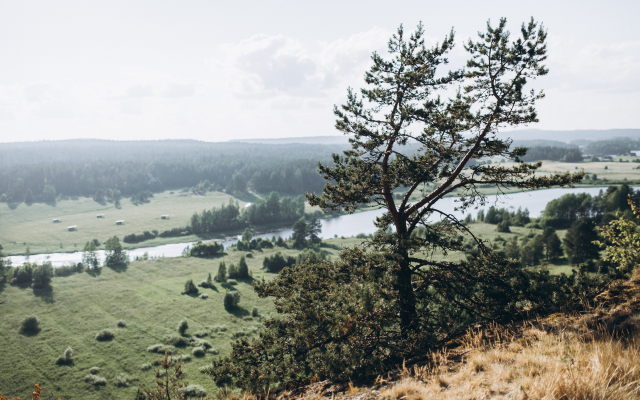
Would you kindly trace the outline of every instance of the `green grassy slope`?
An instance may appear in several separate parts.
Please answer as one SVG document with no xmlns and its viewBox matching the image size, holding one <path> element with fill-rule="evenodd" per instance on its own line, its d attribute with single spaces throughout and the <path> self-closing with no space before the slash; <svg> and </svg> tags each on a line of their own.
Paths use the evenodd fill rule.
<svg viewBox="0 0 640 400">
<path fill-rule="evenodd" d="M 12 211 L 5 203 L 0 203 L 0 242 L 8 255 L 23 254 L 29 245 L 32 254 L 65 251 L 81 251 L 87 241 L 96 238 L 102 242 L 114 235 L 123 236 L 132 233 L 139 233 L 156 229 L 160 231 L 186 225 L 193 213 L 219 206 L 224 203 L 228 204 L 231 199 L 238 200 L 227 194 L 219 192 L 210 192 L 203 196 L 196 196 L 191 193 L 177 193 L 172 194 L 168 191 L 154 195 L 150 202 L 142 205 L 134 205 L 127 199 L 123 199 L 121 209 L 116 209 L 111 202 L 103 206 L 89 198 L 61 201 L 54 206 L 38 203 L 28 206 L 23 203 Z M 189 241 L 183 238 L 156 239 L 152 245 Z M 78 232 L 69 232 L 66 227 L 72 225 L 78 225 Z M 125 225 L 115 225 L 115 220 L 125 220 Z M 62 223 L 52 223 L 53 218 L 62 218 Z M 171 215 L 169 220 L 160 219 L 163 214 Z M 96 218 L 96 214 L 105 214 L 103 219 Z M 144 242 L 137 246 L 148 246 L 150 242 Z M 247 203 L 240 201 L 240 207 Z"/>
</svg>

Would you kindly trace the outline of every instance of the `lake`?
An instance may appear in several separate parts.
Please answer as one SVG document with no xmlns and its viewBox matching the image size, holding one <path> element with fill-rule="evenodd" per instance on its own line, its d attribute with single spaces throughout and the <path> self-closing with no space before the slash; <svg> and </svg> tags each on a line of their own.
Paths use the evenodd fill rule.
<svg viewBox="0 0 640 400">
<path fill-rule="evenodd" d="M 438 209 L 443 212 L 455 215 L 460 218 L 469 213 L 475 216 L 480 209 L 487 210 L 490 206 L 502 207 L 516 210 L 520 207 L 528 209 L 531 217 L 539 217 L 549 201 L 570 193 L 588 193 L 596 196 L 600 190 L 606 190 L 606 186 L 592 188 L 558 188 L 516 193 L 498 196 L 486 196 L 486 204 L 481 207 L 470 209 L 465 213 L 454 211 L 458 204 L 456 197 L 447 197 L 440 201 Z M 322 220 L 322 239 L 328 239 L 337 236 L 351 237 L 360 233 L 371 234 L 377 230 L 374 224 L 375 219 L 383 214 L 383 210 L 378 209 Z M 196 242 L 185 242 L 128 250 L 130 259 L 141 257 L 146 253 L 152 258 L 161 257 L 180 257 L 187 246 L 191 246 Z M 30 262 L 41 263 L 48 260 L 55 266 L 67 265 L 73 263 L 82 262 L 82 251 L 72 253 L 56 253 L 31 255 Z M 292 229 L 288 228 L 255 236 L 270 240 L 273 236 L 287 238 L 292 235 Z M 14 266 L 21 265 L 26 260 L 25 256 L 9 256 Z M 239 240 L 237 239 L 222 241 L 226 249 Z M 97 253 L 101 263 L 104 259 L 104 250 L 99 250 Z M 431 220 L 435 222 L 438 218 L 432 216 Z"/>
</svg>

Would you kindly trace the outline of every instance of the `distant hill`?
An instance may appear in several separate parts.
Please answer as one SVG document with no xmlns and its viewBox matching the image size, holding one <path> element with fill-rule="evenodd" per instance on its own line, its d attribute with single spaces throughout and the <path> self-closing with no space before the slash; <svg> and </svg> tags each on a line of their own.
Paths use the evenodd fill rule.
<svg viewBox="0 0 640 400">
<path fill-rule="evenodd" d="M 557 130 L 548 130 L 529 129 L 523 130 L 500 132 L 497 136 L 502 139 L 510 138 L 515 141 L 524 140 L 550 140 L 568 143 L 575 140 L 588 140 L 592 141 L 607 140 L 619 137 L 627 137 L 631 139 L 640 139 L 640 129 L 619 129 L 597 130 L 569 130 L 565 131 Z"/>
<path fill-rule="evenodd" d="M 231 140 L 228 142 L 258 143 L 259 144 L 312 144 L 335 145 L 348 145 L 348 137 L 341 135 L 333 135 L 331 136 L 323 136 L 301 137 L 280 138 L 266 139 L 241 139 Z"/>
</svg>

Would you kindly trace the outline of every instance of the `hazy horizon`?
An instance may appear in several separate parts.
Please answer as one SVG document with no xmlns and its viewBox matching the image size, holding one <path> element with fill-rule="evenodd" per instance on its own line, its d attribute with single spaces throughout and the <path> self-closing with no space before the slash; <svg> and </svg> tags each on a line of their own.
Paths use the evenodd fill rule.
<svg viewBox="0 0 640 400">
<path fill-rule="evenodd" d="M 466 57 L 461 43 L 483 29 L 488 19 L 495 25 L 500 17 L 507 17 L 510 30 L 515 37 L 521 24 L 532 16 L 549 30 L 549 75 L 534 82 L 531 87 L 544 90 L 547 96 L 538 105 L 540 123 L 522 128 L 565 131 L 589 129 L 640 129 L 635 112 L 640 106 L 640 31 L 635 28 L 635 16 L 640 14 L 640 4 L 629 1 L 600 2 L 539 2 L 532 6 L 503 1 L 458 3 L 454 6 L 432 2 L 404 1 L 389 9 L 383 2 L 346 2 L 301 3 L 288 1 L 230 3 L 147 1 L 133 3 L 121 1 L 83 3 L 71 1 L 41 3 L 29 1 L 0 3 L 0 50 L 7 61 L 0 68 L 0 142 L 74 139 L 154 140 L 165 139 L 191 139 L 217 143 L 230 140 L 326 136 L 339 136 L 334 127 L 333 105 L 344 103 L 347 87 L 360 88 L 373 51 L 385 54 L 387 41 L 401 23 L 409 33 L 422 20 L 429 43 L 440 42 L 453 26 L 458 46 L 450 56 L 451 68 L 459 67 Z"/>
</svg>

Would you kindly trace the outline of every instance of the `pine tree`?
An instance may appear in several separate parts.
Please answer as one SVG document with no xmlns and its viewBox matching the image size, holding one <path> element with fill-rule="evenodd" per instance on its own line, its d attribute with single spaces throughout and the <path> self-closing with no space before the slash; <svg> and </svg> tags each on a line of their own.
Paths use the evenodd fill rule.
<svg viewBox="0 0 640 400">
<path fill-rule="evenodd" d="M 594 228 L 595 228 L 594 222 L 585 217 L 575 221 L 567 231 L 563 241 L 568 260 L 571 264 L 576 265 L 591 259 L 599 259 L 599 246 L 593 242 L 598 241 L 598 235 Z"/>
<path fill-rule="evenodd" d="M 465 47 L 470 56 L 466 71 L 440 71 L 455 41 L 453 32 L 431 49 L 425 46 L 422 26 L 407 39 L 401 27 L 388 43 L 391 60 L 373 53 L 373 65 L 364 78 L 369 87 L 361 90 L 361 96 L 349 89 L 346 104 L 335 108 L 337 129 L 350 136 L 351 150 L 333 156 L 332 165 L 318 167 L 327 182 L 321 195 L 307 195 L 308 202 L 325 210 L 354 211 L 373 202 L 386 212 L 375 221 L 379 231 L 361 248 L 345 249 L 337 262 L 309 261 L 284 269 L 274 280 L 254 282 L 254 288 L 260 297 L 274 296 L 277 311 L 287 317 L 269 320 L 259 340 L 235 342 L 230 357 L 214 361 L 210 372 L 217 385 L 234 384 L 250 391 L 262 390 L 277 382 L 284 386 L 311 374 L 319 379 L 344 379 L 375 375 L 413 355 L 422 354 L 481 318 L 504 319 L 528 309 L 547 306 L 551 302 L 571 303 L 570 291 L 559 290 L 562 282 L 543 272 L 517 267 L 496 255 L 452 214 L 444 212 L 438 203 L 447 195 L 460 192 L 458 210 L 464 211 L 485 199 L 481 187 L 535 189 L 579 182 L 583 174 L 533 176 L 542 163 L 517 162 L 513 167 L 476 163 L 480 158 L 497 156 L 517 160 L 526 154 L 526 148 L 511 149 L 511 142 L 495 135 L 502 128 L 537 122 L 535 103 L 543 94 L 525 91 L 528 82 L 548 72 L 542 63 L 546 58 L 546 32 L 533 21 L 521 28 L 521 37 L 511 42 L 504 18 L 496 28 L 489 26 L 477 42 L 469 41 Z M 462 251 L 465 236 L 477 244 L 478 253 L 456 262 L 439 260 L 428 255 Z M 444 101 L 441 92 L 452 89 L 457 95 Z M 402 188 L 405 195 L 398 201 L 393 194 Z M 424 228 L 424 235 L 412 235 L 420 227 Z"/>
<path fill-rule="evenodd" d="M 305 217 L 301 217 L 293 226 L 293 232 L 292 236 L 293 240 L 293 247 L 298 249 L 306 247 L 306 242 L 305 238 L 307 233 L 307 225 Z"/>
<path fill-rule="evenodd" d="M 240 259 L 237 271 L 237 278 L 240 279 L 248 279 L 249 277 L 249 272 L 247 263 L 244 255 L 242 255 Z"/>
<path fill-rule="evenodd" d="M 215 280 L 220 283 L 225 283 L 227 280 L 227 274 L 226 265 L 224 261 L 221 261 L 219 265 Z"/>
<path fill-rule="evenodd" d="M 206 281 L 207 287 L 212 288 L 214 288 L 215 287 L 212 279 L 211 273 L 209 273 Z"/>
<path fill-rule="evenodd" d="M 542 235 L 542 240 L 544 248 L 545 259 L 548 261 L 553 260 L 560 258 L 564 254 L 562 248 L 562 243 L 557 234 L 555 230 L 551 227 L 546 227 L 543 231 Z"/>
</svg>

